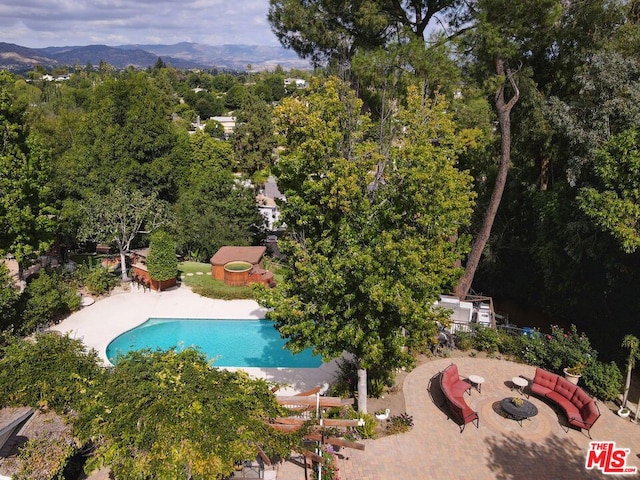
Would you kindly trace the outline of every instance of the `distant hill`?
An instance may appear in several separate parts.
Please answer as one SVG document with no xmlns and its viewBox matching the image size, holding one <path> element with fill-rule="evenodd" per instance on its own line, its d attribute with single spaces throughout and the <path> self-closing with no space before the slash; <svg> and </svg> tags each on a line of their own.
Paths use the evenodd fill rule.
<svg viewBox="0 0 640 480">
<path fill-rule="evenodd" d="M 236 45 L 225 45 L 215 46 L 184 42 L 173 45 L 132 45 L 110 46 L 102 45 L 51 47 L 33 49 L 13 44 L 0 42 L 0 68 L 16 72 L 25 72 L 40 64 L 48 68 L 66 65 L 71 66 L 78 64 L 83 66 L 90 63 L 96 66 L 103 61 L 117 68 L 125 68 L 130 65 L 136 68 L 145 68 L 154 65 L 160 57 L 166 63 L 178 68 L 216 68 L 232 70 L 245 70 L 249 63 L 254 71 L 272 69 L 279 65 L 286 69 L 294 68 L 305 69 L 310 68 L 308 62 L 298 58 L 296 54 L 281 47 Z"/>
<path fill-rule="evenodd" d="M 19 71 L 32 69 L 35 65 L 43 65 L 52 66 L 58 64 L 54 60 L 37 50 L 24 47 L 17 45 L 0 42 L 0 69 L 12 71 Z"/>
<path fill-rule="evenodd" d="M 176 66 L 174 62 L 180 60 L 186 63 L 190 63 L 209 67 L 214 66 L 238 70 L 245 70 L 248 64 L 252 65 L 253 70 L 273 69 L 278 64 L 285 68 L 293 68 L 310 69 L 309 62 L 299 58 L 295 52 L 277 46 L 235 45 L 231 44 L 214 46 L 187 42 L 182 42 L 174 45 L 121 45 L 116 48 L 129 49 L 140 49 L 154 54 L 160 57 L 166 62 Z"/>
<path fill-rule="evenodd" d="M 91 45 L 87 46 L 65 47 L 50 47 L 36 50 L 47 55 L 56 60 L 59 64 L 72 66 L 76 64 L 83 66 L 89 62 L 96 66 L 103 60 L 113 66 L 119 68 L 123 68 L 130 65 L 137 68 L 146 68 L 147 66 L 154 65 L 157 60 L 157 56 L 153 54 L 140 49 L 132 50 L 125 50 L 104 45 Z"/>
</svg>

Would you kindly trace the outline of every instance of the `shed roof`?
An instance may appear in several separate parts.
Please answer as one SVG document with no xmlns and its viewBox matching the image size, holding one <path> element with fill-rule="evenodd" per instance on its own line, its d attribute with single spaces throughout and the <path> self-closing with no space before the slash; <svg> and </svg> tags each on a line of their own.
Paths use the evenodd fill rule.
<svg viewBox="0 0 640 480">
<path fill-rule="evenodd" d="M 266 250 L 266 246 L 223 246 L 211 257 L 210 262 L 213 265 L 224 265 L 233 261 L 244 261 L 252 264 L 256 264 L 260 262 Z"/>
</svg>

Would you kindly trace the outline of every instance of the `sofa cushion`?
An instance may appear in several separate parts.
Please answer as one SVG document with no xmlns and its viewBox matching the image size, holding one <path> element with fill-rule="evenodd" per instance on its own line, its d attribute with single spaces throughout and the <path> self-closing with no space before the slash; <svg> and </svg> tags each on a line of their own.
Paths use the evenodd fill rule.
<svg viewBox="0 0 640 480">
<path fill-rule="evenodd" d="M 594 401 L 592 401 L 583 405 L 579 412 L 582 419 L 588 429 L 597 419 L 601 415 Z"/>
<path fill-rule="evenodd" d="M 572 398 L 575 392 L 578 387 L 565 379 L 561 377 L 559 377 L 555 386 L 554 391 L 560 394 L 570 401 Z"/>
<path fill-rule="evenodd" d="M 449 390 L 452 383 L 452 376 L 449 370 L 449 367 L 442 372 L 440 381 L 443 390 Z"/>
<path fill-rule="evenodd" d="M 448 367 L 442 372 L 442 386 L 448 388 L 454 383 L 459 380 L 459 377 L 457 367 L 454 363 Z"/>
<path fill-rule="evenodd" d="M 546 388 L 553 390 L 556 384 L 559 377 L 555 374 L 539 368 L 536 368 L 535 375 L 533 383 Z"/>
<path fill-rule="evenodd" d="M 576 406 L 577 410 L 581 410 L 583 406 L 587 403 L 594 401 L 589 395 L 580 388 L 577 388 L 571 399 L 571 403 Z"/>
<path fill-rule="evenodd" d="M 530 391 L 540 396 L 545 397 L 546 397 L 548 393 L 553 392 L 553 389 L 548 388 L 540 385 L 536 383 L 532 383 L 531 385 L 530 383 Z"/>
<path fill-rule="evenodd" d="M 555 391 L 550 391 L 546 397 L 550 400 L 554 402 L 564 410 L 567 415 L 573 414 L 574 416 L 579 414 L 579 410 L 565 397 L 561 394 Z"/>
<path fill-rule="evenodd" d="M 462 398 L 465 392 L 469 391 L 471 386 L 470 384 L 464 381 L 460 380 L 457 381 L 450 386 L 450 390 L 453 396 Z"/>
</svg>

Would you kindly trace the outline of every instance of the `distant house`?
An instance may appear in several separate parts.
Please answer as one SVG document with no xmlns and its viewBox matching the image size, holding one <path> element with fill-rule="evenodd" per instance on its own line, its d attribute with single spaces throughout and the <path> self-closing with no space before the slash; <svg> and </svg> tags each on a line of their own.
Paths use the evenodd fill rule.
<svg viewBox="0 0 640 480">
<path fill-rule="evenodd" d="M 192 126 L 193 130 L 190 131 L 190 133 L 194 133 L 199 130 L 203 131 L 205 127 L 205 124 L 201 122 L 201 119 L 199 115 L 198 115 L 195 122 L 192 122 Z"/>
<path fill-rule="evenodd" d="M 307 84 L 306 80 L 298 78 L 288 78 L 284 79 L 284 85 L 287 86 L 294 86 L 297 88 L 306 88 Z"/>
<path fill-rule="evenodd" d="M 271 175 L 265 183 L 263 188 L 256 198 L 256 202 L 259 210 L 264 219 L 266 228 L 270 231 L 272 231 L 277 227 L 280 218 L 279 209 L 277 204 L 277 200 L 285 200 L 285 196 L 279 191 L 275 178 Z"/>
<path fill-rule="evenodd" d="M 268 197 L 263 194 L 258 194 L 256 197 L 256 201 L 259 211 L 263 217 L 265 226 L 269 231 L 272 231 L 279 220 L 279 210 L 277 205 L 275 199 Z"/>
<path fill-rule="evenodd" d="M 214 116 L 209 119 L 215 121 L 220 123 L 223 127 L 225 136 L 231 135 L 234 131 L 236 123 L 236 118 L 228 116 Z"/>
</svg>

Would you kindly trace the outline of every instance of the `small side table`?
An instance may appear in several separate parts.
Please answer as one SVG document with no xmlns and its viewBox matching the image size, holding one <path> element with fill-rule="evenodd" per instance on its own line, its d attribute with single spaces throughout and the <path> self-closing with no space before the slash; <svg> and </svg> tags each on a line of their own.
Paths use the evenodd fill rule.
<svg viewBox="0 0 640 480">
<path fill-rule="evenodd" d="M 473 387 L 475 387 L 478 392 L 481 393 L 481 387 L 485 380 L 482 376 L 476 375 L 470 375 L 469 374 L 468 379 Z"/>
<path fill-rule="evenodd" d="M 524 390 L 528 385 L 528 380 L 522 377 L 518 376 L 519 377 L 514 377 L 512 378 L 512 382 L 514 385 L 517 391 L 519 391 L 521 395 L 524 395 Z"/>
</svg>

